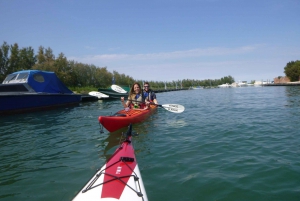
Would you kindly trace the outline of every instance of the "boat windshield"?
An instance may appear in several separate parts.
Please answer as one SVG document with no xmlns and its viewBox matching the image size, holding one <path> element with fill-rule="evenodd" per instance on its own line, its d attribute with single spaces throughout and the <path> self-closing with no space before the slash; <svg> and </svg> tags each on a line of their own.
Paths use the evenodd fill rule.
<svg viewBox="0 0 300 201">
<path fill-rule="evenodd" d="M 2 84 L 13 83 L 26 83 L 27 81 L 27 80 L 29 73 L 20 73 L 18 74 L 12 74 L 8 75 L 4 81 L 3 80 Z"/>
</svg>

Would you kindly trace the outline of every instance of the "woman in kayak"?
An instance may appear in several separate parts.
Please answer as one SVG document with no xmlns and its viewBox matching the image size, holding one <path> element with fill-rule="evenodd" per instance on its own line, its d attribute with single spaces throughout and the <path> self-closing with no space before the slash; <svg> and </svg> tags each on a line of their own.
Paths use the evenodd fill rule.
<svg viewBox="0 0 300 201">
<path fill-rule="evenodd" d="M 142 92 L 140 84 L 136 82 L 136 83 L 133 84 L 130 90 L 128 99 L 125 104 L 124 99 L 124 97 L 121 97 L 121 101 L 124 108 L 128 108 L 141 109 L 143 110 L 148 109 L 149 101 L 145 102 L 145 100 L 143 96 L 143 92 Z"/>
<path fill-rule="evenodd" d="M 144 85 L 144 92 L 143 94 L 146 101 L 148 101 L 152 102 L 156 104 L 158 104 L 158 101 L 157 101 L 155 92 L 150 89 L 150 84 L 147 82 L 145 82 Z"/>
</svg>

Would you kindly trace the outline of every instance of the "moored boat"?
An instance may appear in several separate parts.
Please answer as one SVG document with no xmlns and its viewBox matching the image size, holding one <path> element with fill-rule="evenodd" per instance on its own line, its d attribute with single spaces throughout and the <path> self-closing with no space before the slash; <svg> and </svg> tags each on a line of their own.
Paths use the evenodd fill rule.
<svg viewBox="0 0 300 201">
<path fill-rule="evenodd" d="M 124 94 L 125 93 L 119 93 L 112 90 L 107 89 L 107 90 L 102 89 L 98 89 L 98 91 L 105 94 L 109 96 L 109 98 L 118 99 L 122 97 L 127 97 L 128 95 L 128 93 Z"/>
<path fill-rule="evenodd" d="M 227 88 L 231 87 L 231 85 L 227 83 L 225 84 L 218 85 L 219 88 Z"/>
<path fill-rule="evenodd" d="M 130 89 L 129 87 L 120 86 L 116 85 L 111 85 L 111 87 L 107 88 L 99 88 L 98 91 L 105 94 L 109 96 L 110 99 L 117 99 L 123 97 L 127 97 L 128 95 L 128 93 Z M 117 89 L 119 90 L 116 90 Z M 121 92 L 123 93 L 120 93 Z"/>
<path fill-rule="evenodd" d="M 5 80 L 0 85 L 0 114 L 11 114 L 25 112 L 35 111 L 44 109 L 48 109 L 62 106 L 79 104 L 81 100 L 81 95 L 75 94 L 64 85 L 58 78 L 55 73 L 51 72 L 36 70 L 26 70 L 13 73 L 7 76 Z"/>
<path fill-rule="evenodd" d="M 156 105 L 150 105 L 150 109 L 145 110 L 137 109 L 130 109 L 128 110 L 124 109 L 119 111 L 113 115 L 109 116 L 99 116 L 98 119 L 100 124 L 110 132 L 113 132 L 129 125 L 130 124 L 139 123 L 145 120 L 148 116 L 152 114 L 153 112 L 157 107 Z"/>
<path fill-rule="evenodd" d="M 146 201 L 148 200 L 147 196 L 138 165 L 134 152 L 134 149 L 132 143 L 132 126 L 130 123 L 128 130 L 125 135 L 125 139 L 120 146 L 102 168 L 93 176 L 76 196 L 72 201 L 93 201 L 104 200 L 111 201 L 115 200 L 124 201 Z"/>
<path fill-rule="evenodd" d="M 92 96 L 97 97 L 99 99 L 109 99 L 109 96 L 100 92 L 94 91 L 89 92 L 89 95 Z"/>
</svg>

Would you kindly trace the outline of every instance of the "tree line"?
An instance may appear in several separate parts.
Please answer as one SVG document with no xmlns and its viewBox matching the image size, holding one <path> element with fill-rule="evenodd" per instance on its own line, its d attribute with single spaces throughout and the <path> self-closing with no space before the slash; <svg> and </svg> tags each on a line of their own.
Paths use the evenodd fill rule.
<svg viewBox="0 0 300 201">
<path fill-rule="evenodd" d="M 121 85 L 128 85 L 134 82 L 133 78 L 124 74 L 119 74 L 117 71 L 109 72 L 106 67 L 98 67 L 94 65 L 80 63 L 73 60 L 68 60 L 65 55 L 61 53 L 56 57 L 50 47 L 46 48 L 42 46 L 39 47 L 37 54 L 34 53 L 34 49 L 31 47 L 23 48 L 19 48 L 18 44 L 10 45 L 9 46 L 5 41 L 0 48 L 0 80 L 3 81 L 7 75 L 20 70 L 39 70 L 50 71 L 55 72 L 58 77 L 69 87 L 84 87 L 88 86 L 95 87 L 106 87 L 111 85 L 113 76 Z"/>
<path fill-rule="evenodd" d="M 129 86 L 136 81 L 141 83 L 145 80 L 136 80 L 127 75 L 118 73 L 117 71 L 109 72 L 106 67 L 99 67 L 92 64 L 85 64 L 72 60 L 68 60 L 62 52 L 56 57 L 50 47 L 46 48 L 42 46 L 39 47 L 36 55 L 32 47 L 19 48 L 17 43 L 10 45 L 5 42 L 0 46 L 0 81 L 2 82 L 8 74 L 22 70 L 42 70 L 55 72 L 58 77 L 69 87 L 84 87 L 105 88 L 111 86 L 113 77 L 116 81 L 116 84 L 120 85 Z M 195 86 L 215 86 L 227 83 L 231 84 L 235 81 L 232 76 L 226 76 L 220 79 L 213 79 L 200 80 L 190 79 L 176 80 L 168 82 L 158 81 L 148 81 L 153 89 L 163 88 L 166 86 L 169 88 L 176 88 Z"/>
</svg>

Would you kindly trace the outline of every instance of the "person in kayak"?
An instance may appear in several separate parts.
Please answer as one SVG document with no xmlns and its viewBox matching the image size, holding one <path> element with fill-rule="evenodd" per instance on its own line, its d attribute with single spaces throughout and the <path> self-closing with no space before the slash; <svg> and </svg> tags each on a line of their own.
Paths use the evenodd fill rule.
<svg viewBox="0 0 300 201">
<path fill-rule="evenodd" d="M 152 102 L 156 104 L 158 104 L 158 101 L 157 101 L 155 92 L 150 89 L 150 84 L 147 82 L 145 82 L 144 85 L 144 91 L 143 96 L 146 101 Z"/>
<path fill-rule="evenodd" d="M 125 104 L 124 97 L 121 97 L 121 101 L 124 108 L 142 109 L 143 110 L 148 109 L 149 101 L 145 102 L 145 101 L 142 90 L 141 89 L 141 85 L 137 82 L 132 85 L 132 86 L 129 93 L 128 99 Z"/>
</svg>

